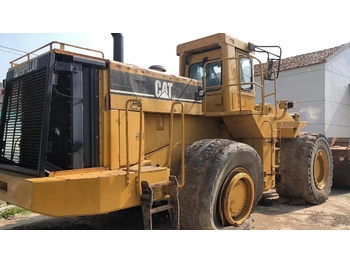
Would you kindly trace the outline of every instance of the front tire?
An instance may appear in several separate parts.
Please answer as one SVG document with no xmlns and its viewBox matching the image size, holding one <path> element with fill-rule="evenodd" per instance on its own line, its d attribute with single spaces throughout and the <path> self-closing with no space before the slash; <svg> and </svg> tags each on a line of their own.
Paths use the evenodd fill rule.
<svg viewBox="0 0 350 262">
<path fill-rule="evenodd" d="M 253 148 L 245 144 L 223 139 L 204 139 L 196 142 L 187 149 L 185 159 L 185 173 L 186 175 L 184 187 L 179 189 L 180 215 L 180 223 L 181 229 L 247 229 L 247 224 L 251 223 L 250 215 L 252 208 L 256 206 L 262 195 L 263 189 L 263 169 L 260 157 Z"/>
<path fill-rule="evenodd" d="M 280 167 L 281 181 L 276 186 L 276 190 L 279 195 L 287 197 L 301 198 L 310 204 L 323 204 L 328 198 L 331 191 L 333 176 L 333 163 L 331 150 L 328 142 L 324 135 L 315 133 L 302 133 L 294 139 L 286 139 L 281 142 L 281 160 Z"/>
</svg>

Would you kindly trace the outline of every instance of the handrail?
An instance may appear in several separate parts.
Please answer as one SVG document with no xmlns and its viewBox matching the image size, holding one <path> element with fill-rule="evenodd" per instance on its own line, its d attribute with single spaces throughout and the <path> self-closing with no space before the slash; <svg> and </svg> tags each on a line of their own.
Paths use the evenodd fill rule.
<svg viewBox="0 0 350 262">
<path fill-rule="evenodd" d="M 272 71 L 274 75 L 274 92 L 269 94 L 265 95 L 265 98 L 270 96 L 273 95 L 274 95 L 275 113 L 275 117 L 277 117 L 277 112 L 278 114 L 277 109 L 277 85 L 276 74 L 276 70 L 274 69 L 272 69 Z"/>
<path fill-rule="evenodd" d="M 273 165 L 273 155 L 275 152 L 275 140 L 273 136 L 274 131 L 272 123 L 270 120 L 264 120 L 263 123 L 269 123 L 271 130 L 271 144 L 272 148 L 271 153 L 271 162 L 270 160 L 271 166 L 272 171 L 271 169 L 271 171 L 275 173 L 275 165 Z"/>
<path fill-rule="evenodd" d="M 49 46 L 51 52 L 53 49 L 53 45 L 55 44 L 59 44 L 60 46 L 59 50 L 65 50 L 65 46 L 67 47 L 71 47 L 88 51 L 99 53 L 103 56 L 101 57 L 104 58 L 104 53 L 101 51 L 88 48 L 86 48 L 74 45 L 64 43 L 56 41 L 53 41 L 43 46 L 16 59 L 10 62 L 11 66 L 11 68 L 17 65 L 15 62 L 27 57 L 27 61 L 31 59 L 30 56 L 31 55 L 32 55 L 36 52 L 45 48 Z"/>
<path fill-rule="evenodd" d="M 236 60 L 236 76 L 238 80 L 238 83 L 236 84 L 221 85 L 217 87 L 224 88 L 232 86 L 241 86 L 242 84 L 239 76 L 240 72 L 238 69 L 239 69 L 239 60 L 240 60 L 244 58 L 249 58 L 255 60 L 259 63 L 261 71 L 263 73 L 263 69 L 261 61 L 257 58 L 253 56 L 249 55 L 245 56 L 239 57 L 224 58 L 211 60 L 206 62 L 203 66 L 203 70 L 205 71 L 206 65 L 210 63 L 222 61 Z M 243 84 L 249 84 L 260 87 L 261 89 L 262 109 L 262 114 L 264 114 L 263 110 L 265 106 L 265 91 L 263 74 L 260 75 L 261 80 L 261 84 L 259 84 L 255 82 L 248 82 Z M 240 112 L 242 112 L 242 105 L 241 101 L 242 99 L 241 88 L 238 88 L 238 93 L 240 104 Z M 207 91 L 206 82 L 206 77 L 203 77 L 203 86 L 205 91 Z M 203 110 L 205 114 L 207 113 L 206 108 L 206 103 L 204 103 L 204 110 Z"/>
<path fill-rule="evenodd" d="M 169 151 L 167 164 L 169 169 L 171 165 L 172 150 L 173 136 L 173 126 L 174 108 L 177 104 L 181 105 L 181 112 L 182 132 L 182 136 L 181 143 L 182 141 L 181 158 L 181 183 L 177 187 L 181 188 L 184 186 L 185 182 L 185 165 L 184 161 L 185 157 L 185 133 L 184 108 L 184 104 L 181 102 L 173 102 L 172 106 L 171 107 L 170 124 L 169 133 Z"/>
<path fill-rule="evenodd" d="M 139 142 L 139 148 L 138 169 L 138 174 L 136 180 L 137 187 L 136 187 L 138 194 L 142 195 L 140 194 L 142 193 L 141 186 L 141 168 L 142 148 L 142 140 L 143 120 L 143 116 L 142 101 L 139 99 L 132 98 L 132 99 L 127 100 L 125 105 L 126 131 L 126 170 L 127 174 L 126 175 L 126 180 L 128 184 L 129 182 L 130 169 L 129 150 L 129 135 L 128 114 L 129 110 L 127 105 L 131 102 L 136 102 L 139 104 L 140 108 L 140 128 L 139 135 L 140 133 Z"/>
</svg>

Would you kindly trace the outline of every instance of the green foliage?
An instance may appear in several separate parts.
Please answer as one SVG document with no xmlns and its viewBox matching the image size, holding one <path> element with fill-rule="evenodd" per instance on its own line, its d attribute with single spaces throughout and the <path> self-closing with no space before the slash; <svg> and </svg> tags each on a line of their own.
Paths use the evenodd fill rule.
<svg viewBox="0 0 350 262">
<path fill-rule="evenodd" d="M 0 212 L 0 219 L 7 219 L 12 217 L 17 214 L 26 214 L 31 213 L 25 209 L 24 209 L 20 207 L 15 206 L 4 210 Z"/>
</svg>

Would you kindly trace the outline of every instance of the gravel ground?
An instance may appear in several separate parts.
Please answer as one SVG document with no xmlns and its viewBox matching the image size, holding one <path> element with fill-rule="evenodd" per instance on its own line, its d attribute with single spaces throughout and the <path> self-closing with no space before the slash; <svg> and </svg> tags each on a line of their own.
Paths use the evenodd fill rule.
<svg viewBox="0 0 350 262">
<path fill-rule="evenodd" d="M 278 195 L 274 190 L 272 190 L 264 194 L 264 198 L 266 199 L 270 206 L 262 206 L 260 205 L 255 208 L 252 215 L 254 228 L 256 230 L 263 230 L 267 229 L 280 230 L 315 230 L 319 229 L 326 230 L 339 230 L 350 229 L 350 187 L 334 187 L 328 200 L 324 203 L 320 205 L 312 205 L 302 204 L 298 205 L 288 204 L 279 204 Z"/>
</svg>

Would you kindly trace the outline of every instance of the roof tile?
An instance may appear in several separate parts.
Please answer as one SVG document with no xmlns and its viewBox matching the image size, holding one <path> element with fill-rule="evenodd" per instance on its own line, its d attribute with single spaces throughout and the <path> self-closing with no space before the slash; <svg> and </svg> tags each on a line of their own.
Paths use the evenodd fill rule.
<svg viewBox="0 0 350 262">
<path fill-rule="evenodd" d="M 325 62 L 327 58 L 346 45 L 347 44 L 344 44 L 339 46 L 314 52 L 295 56 L 287 58 L 281 60 L 280 71 L 281 71 L 298 68 L 317 64 Z M 257 76 L 261 74 L 261 70 L 260 66 L 256 65 L 255 64 L 254 69 L 255 75 Z M 263 70 L 265 70 L 266 62 L 261 65 L 263 66 Z M 274 66 L 275 70 L 277 68 L 277 64 L 275 61 Z"/>
</svg>

